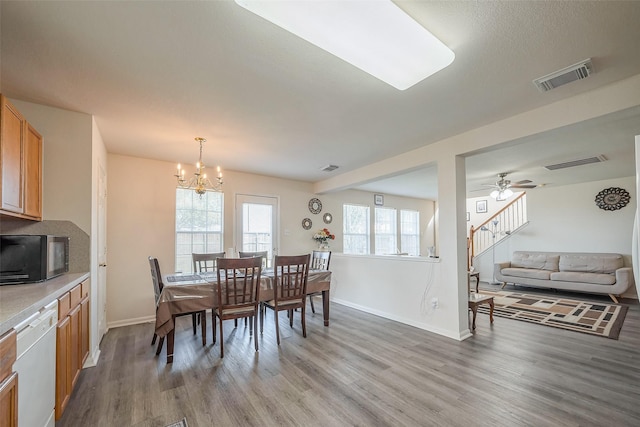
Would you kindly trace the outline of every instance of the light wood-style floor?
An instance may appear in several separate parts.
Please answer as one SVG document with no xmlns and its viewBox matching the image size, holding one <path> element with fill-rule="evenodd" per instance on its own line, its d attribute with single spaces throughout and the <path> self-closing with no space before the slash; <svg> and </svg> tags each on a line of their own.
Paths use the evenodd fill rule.
<svg viewBox="0 0 640 427">
<path fill-rule="evenodd" d="M 158 358 L 150 342 L 154 330 L 151 323 L 109 330 L 102 343 L 98 366 L 83 370 L 67 410 L 56 426 L 165 426 L 186 416 L 189 426 L 632 426 L 640 426 L 640 307 L 636 301 L 623 301 L 631 304 L 618 341 L 500 318 L 490 327 L 488 317 L 479 313 L 476 334 L 462 343 L 336 304 L 331 305 L 331 327 L 323 327 L 321 313 L 307 315 L 308 339 L 301 338 L 298 313 L 292 331 L 284 314 L 281 318 L 282 345 L 277 348 L 271 311 L 256 354 L 245 326 L 234 329 L 231 321 L 225 323 L 225 359 L 219 359 L 219 344 L 211 345 L 210 320 L 207 347 L 201 347 L 200 335 L 192 336 L 189 317 L 179 318 L 174 364 L 166 365 L 164 351 Z"/>
</svg>

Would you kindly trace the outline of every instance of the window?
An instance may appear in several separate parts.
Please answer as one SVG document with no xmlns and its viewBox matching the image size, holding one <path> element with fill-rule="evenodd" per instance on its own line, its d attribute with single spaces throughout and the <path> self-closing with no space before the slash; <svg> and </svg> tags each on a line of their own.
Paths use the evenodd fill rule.
<svg viewBox="0 0 640 427">
<path fill-rule="evenodd" d="M 390 208 L 375 208 L 375 254 L 378 255 L 394 254 L 398 252 L 397 237 L 397 213 L 396 209 Z"/>
<path fill-rule="evenodd" d="M 343 252 L 346 254 L 368 254 L 370 245 L 369 206 L 350 205 L 346 204 L 343 207 Z"/>
<path fill-rule="evenodd" d="M 236 197 L 236 212 L 237 240 L 238 250 L 245 252 L 267 252 L 266 267 L 271 269 L 274 252 L 278 246 L 277 242 L 278 228 L 277 214 L 278 210 L 278 199 L 274 197 L 245 195 L 238 194 Z"/>
<path fill-rule="evenodd" d="M 419 212 L 411 210 L 401 210 L 400 230 L 401 236 L 401 252 L 414 256 L 420 256 L 420 227 Z"/>
<path fill-rule="evenodd" d="M 175 270 L 182 272 L 192 272 L 193 266 L 191 253 L 202 253 L 223 252 L 223 193 L 208 191 L 201 197 L 191 189 L 176 188 L 176 251 Z"/>
</svg>

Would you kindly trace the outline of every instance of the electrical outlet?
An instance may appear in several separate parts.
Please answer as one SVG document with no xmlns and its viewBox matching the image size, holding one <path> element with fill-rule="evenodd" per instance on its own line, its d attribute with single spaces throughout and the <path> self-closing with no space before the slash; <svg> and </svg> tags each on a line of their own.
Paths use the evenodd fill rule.
<svg viewBox="0 0 640 427">
<path fill-rule="evenodd" d="M 432 298 L 431 302 L 433 309 L 437 309 L 438 308 L 438 304 L 439 304 L 438 298 L 434 298 L 436 297 Z"/>
</svg>

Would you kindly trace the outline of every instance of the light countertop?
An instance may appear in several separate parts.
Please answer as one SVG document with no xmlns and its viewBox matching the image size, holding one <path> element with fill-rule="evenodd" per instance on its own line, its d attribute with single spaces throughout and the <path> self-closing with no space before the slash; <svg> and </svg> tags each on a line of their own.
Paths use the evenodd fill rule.
<svg viewBox="0 0 640 427">
<path fill-rule="evenodd" d="M 7 331 L 71 289 L 78 284 L 90 277 L 88 272 L 86 273 L 71 273 L 62 275 L 40 283 L 13 285 L 0 285 L 0 336 Z"/>
</svg>

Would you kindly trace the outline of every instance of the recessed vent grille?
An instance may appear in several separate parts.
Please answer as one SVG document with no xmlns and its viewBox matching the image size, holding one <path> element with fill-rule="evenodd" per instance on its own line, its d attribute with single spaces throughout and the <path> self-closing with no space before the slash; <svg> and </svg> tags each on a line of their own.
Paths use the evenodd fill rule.
<svg viewBox="0 0 640 427">
<path fill-rule="evenodd" d="M 325 166 L 321 168 L 321 171 L 328 172 L 330 172 L 335 170 L 339 167 L 336 165 L 330 165 L 332 164 Z"/>
<path fill-rule="evenodd" d="M 541 92 L 545 92 L 568 83 L 588 77 L 593 70 L 591 59 L 590 58 L 583 61 L 534 80 L 533 82 Z"/>
<path fill-rule="evenodd" d="M 598 156 L 592 157 L 570 161 L 544 166 L 547 170 L 554 170 L 572 167 L 601 162 L 605 161 L 607 160 L 603 154 Z"/>
</svg>

